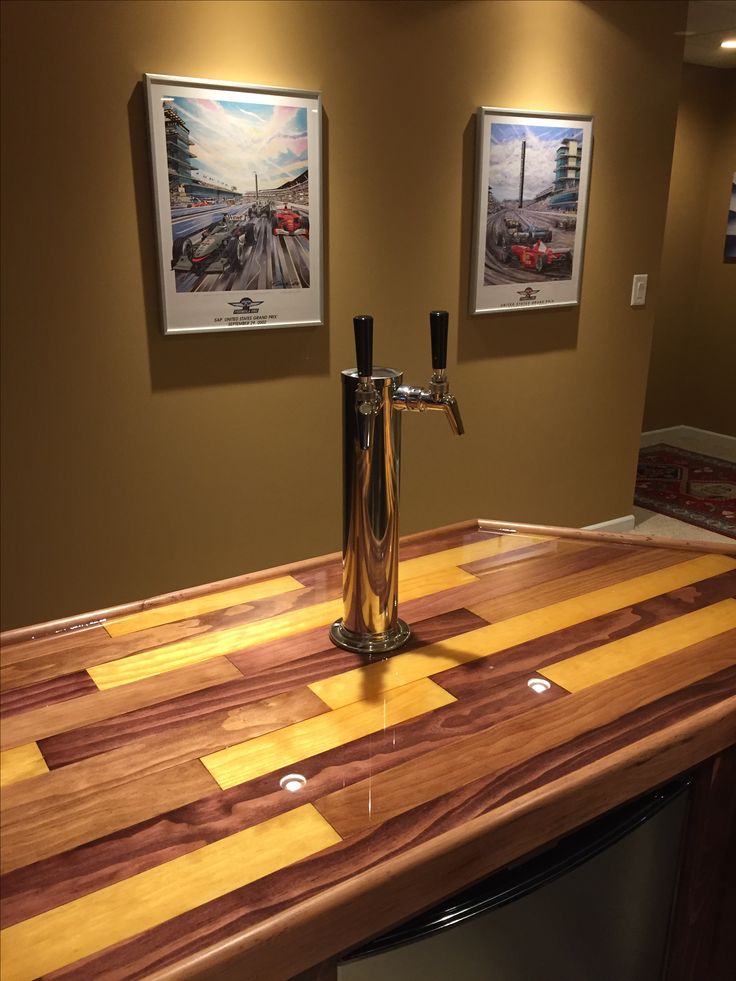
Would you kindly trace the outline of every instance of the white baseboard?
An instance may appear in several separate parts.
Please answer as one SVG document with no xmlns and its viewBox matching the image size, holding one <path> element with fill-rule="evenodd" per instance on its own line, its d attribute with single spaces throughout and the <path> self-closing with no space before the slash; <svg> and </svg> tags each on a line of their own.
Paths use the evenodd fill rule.
<svg viewBox="0 0 736 981">
<path fill-rule="evenodd" d="M 631 531 L 635 525 L 635 518 L 633 514 L 622 516 L 622 517 L 611 519 L 584 527 L 583 530 L 601 531 L 619 533 L 625 533 Z"/>
<path fill-rule="evenodd" d="M 678 425 L 660 429 L 656 429 L 642 432 L 640 436 L 644 437 L 685 434 L 690 433 L 698 433 L 702 435 L 713 436 L 726 440 L 732 443 L 736 444 L 736 437 L 687 425 Z"/>
</svg>

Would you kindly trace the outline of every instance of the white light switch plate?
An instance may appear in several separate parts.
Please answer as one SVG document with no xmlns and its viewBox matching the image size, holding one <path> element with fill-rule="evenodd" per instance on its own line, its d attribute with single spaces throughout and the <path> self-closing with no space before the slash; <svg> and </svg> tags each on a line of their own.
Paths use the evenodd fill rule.
<svg viewBox="0 0 736 981">
<path fill-rule="evenodd" d="M 648 278 L 648 274 L 636 274 L 633 278 L 631 301 L 631 306 L 640 306 L 645 304 Z"/>
</svg>

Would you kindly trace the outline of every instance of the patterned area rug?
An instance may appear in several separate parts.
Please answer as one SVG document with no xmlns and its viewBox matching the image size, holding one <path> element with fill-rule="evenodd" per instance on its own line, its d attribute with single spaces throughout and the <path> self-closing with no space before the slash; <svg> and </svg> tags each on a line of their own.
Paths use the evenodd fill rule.
<svg viewBox="0 0 736 981">
<path fill-rule="evenodd" d="M 640 449 L 635 494 L 636 505 L 736 539 L 736 464 L 727 461 L 663 444 Z"/>
</svg>

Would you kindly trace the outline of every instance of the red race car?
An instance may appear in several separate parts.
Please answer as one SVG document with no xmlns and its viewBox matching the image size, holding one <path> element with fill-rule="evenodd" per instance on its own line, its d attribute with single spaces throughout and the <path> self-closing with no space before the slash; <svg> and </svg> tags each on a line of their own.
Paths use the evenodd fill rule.
<svg viewBox="0 0 736 981">
<path fill-rule="evenodd" d="M 272 233 L 275 235 L 301 235 L 309 237 L 309 219 L 308 215 L 298 213 L 287 206 L 275 211 L 271 218 Z"/>
<path fill-rule="evenodd" d="M 511 245 L 508 262 L 514 257 L 523 268 L 533 269 L 538 273 L 554 270 L 569 274 L 572 270 L 572 252 L 568 250 L 553 250 L 539 240 L 532 246 L 517 244 Z"/>
</svg>

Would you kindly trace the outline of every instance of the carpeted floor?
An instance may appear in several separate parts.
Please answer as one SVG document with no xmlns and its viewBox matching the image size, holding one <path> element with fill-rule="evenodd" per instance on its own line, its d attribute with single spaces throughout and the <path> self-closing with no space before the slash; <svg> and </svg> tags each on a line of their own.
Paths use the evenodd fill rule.
<svg viewBox="0 0 736 981">
<path fill-rule="evenodd" d="M 736 463 L 662 443 L 640 449 L 635 495 L 635 505 L 662 514 L 736 540 Z"/>
</svg>

